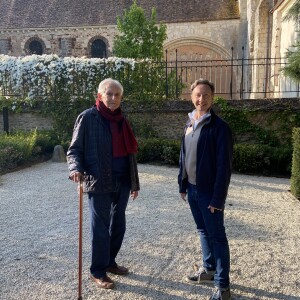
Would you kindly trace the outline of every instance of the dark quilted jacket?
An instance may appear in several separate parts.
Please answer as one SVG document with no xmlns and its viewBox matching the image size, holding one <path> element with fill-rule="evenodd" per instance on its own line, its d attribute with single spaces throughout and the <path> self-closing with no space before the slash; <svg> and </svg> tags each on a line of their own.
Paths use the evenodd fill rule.
<svg viewBox="0 0 300 300">
<path fill-rule="evenodd" d="M 77 118 L 75 124 L 71 143 L 67 153 L 67 158 L 70 175 L 76 171 L 84 174 L 85 190 L 86 192 L 103 193 L 113 191 L 112 164 L 112 141 L 109 126 L 109 122 L 102 118 L 94 106 L 93 107 L 82 112 Z M 129 157 L 131 181 L 131 191 L 138 191 L 140 188 L 137 167 L 136 155 L 130 153 Z"/>
</svg>

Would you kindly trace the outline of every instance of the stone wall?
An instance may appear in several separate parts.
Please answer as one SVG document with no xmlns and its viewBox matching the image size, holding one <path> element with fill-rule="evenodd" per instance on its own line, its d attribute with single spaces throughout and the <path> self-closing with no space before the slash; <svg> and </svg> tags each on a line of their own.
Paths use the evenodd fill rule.
<svg viewBox="0 0 300 300">
<path fill-rule="evenodd" d="M 52 125 L 53 123 L 51 119 L 52 118 L 45 117 L 40 114 L 42 113 L 34 112 L 17 113 L 9 112 L 8 118 L 9 122 L 9 130 L 25 130 L 25 131 L 37 128 L 38 130 L 51 129 L 52 129 Z M 1 111 L 0 116 L 0 130 L 2 131 L 4 126 L 3 121 L 3 114 Z"/>
<path fill-rule="evenodd" d="M 231 47 L 234 47 L 236 54 L 241 53 L 242 46 L 244 46 L 246 42 L 244 38 L 245 35 L 243 22 L 238 19 L 236 20 L 229 20 L 185 23 L 179 23 L 167 24 L 167 32 L 168 38 L 165 44 L 165 48 L 172 52 L 173 52 L 178 48 L 183 47 L 181 53 L 179 53 L 179 59 L 181 55 L 185 55 L 191 51 L 191 46 L 197 46 L 200 48 L 193 53 L 197 55 L 193 60 L 200 60 L 204 58 L 198 55 L 204 54 L 200 47 L 208 48 L 210 51 L 208 58 L 212 59 L 217 54 L 218 54 L 225 58 L 231 57 Z M 188 57 L 182 57 L 186 60 L 192 58 Z"/>
<path fill-rule="evenodd" d="M 177 139 L 181 137 L 183 127 L 187 120 L 187 113 L 194 109 L 190 101 L 170 101 L 160 108 L 156 108 L 154 103 L 149 103 L 138 109 L 125 104 L 122 109 L 125 115 L 132 121 L 139 120 L 141 123 L 151 127 L 160 137 L 173 139 Z M 51 118 L 44 116 L 40 113 L 36 111 L 34 112 L 27 112 L 19 113 L 9 112 L 9 130 L 29 130 L 37 128 L 39 130 L 52 129 L 53 123 Z M 0 131 L 3 131 L 4 126 L 3 121 L 3 114 L 1 111 L 0 116 Z"/>
<path fill-rule="evenodd" d="M 189 101 L 176 100 L 166 102 L 158 108 L 155 102 L 149 102 L 138 108 L 130 106 L 128 103 L 123 104 L 122 110 L 133 122 L 138 121 L 146 126 L 151 127 L 154 132 L 161 138 L 174 139 L 180 139 L 182 135 L 184 125 L 188 119 L 187 113 L 193 110 L 193 104 Z M 227 102 L 236 109 L 245 109 L 256 111 L 255 117 L 253 120 L 256 124 L 260 124 L 265 128 L 270 128 L 276 130 L 276 124 L 269 122 L 272 112 L 276 112 L 285 111 L 290 108 L 293 112 L 297 111 L 300 112 L 300 103 L 299 99 L 266 99 L 262 100 L 231 100 Z M 43 116 L 39 113 L 35 112 L 19 113 L 13 113 L 9 112 L 9 126 L 10 130 L 15 129 L 29 130 L 35 128 L 40 129 L 52 129 L 52 120 Z M 1 111 L 0 118 L 0 130 L 3 131 L 3 117 Z M 221 115 L 223 113 L 216 108 L 215 107 L 216 112 Z"/>
<path fill-rule="evenodd" d="M 90 57 L 91 53 L 91 41 L 97 38 L 102 39 L 105 43 L 107 47 L 107 56 L 112 56 L 113 41 L 117 33 L 117 29 L 115 25 L 109 25 L 107 26 L 67 27 L 47 28 L 8 29 L 4 29 L 0 30 L 0 53 L 14 56 L 27 55 L 29 52 L 28 46 L 30 41 L 37 40 L 41 43 L 45 54 L 56 54 L 60 56 L 74 56 L 78 57 L 85 56 Z M 192 45 L 202 47 L 207 46 L 211 53 L 211 58 L 216 52 L 224 57 L 231 55 L 231 46 L 238 52 L 246 43 L 246 36 L 244 23 L 238 19 L 233 20 L 206 21 L 204 22 L 193 22 L 171 23 L 167 24 L 167 30 L 168 38 L 165 44 L 165 49 L 175 50 L 178 47 L 184 45 L 188 47 Z M 196 49 L 195 54 L 201 53 L 201 49 Z"/>
<path fill-rule="evenodd" d="M 91 41 L 97 37 L 102 39 L 105 43 L 107 47 L 108 56 L 111 56 L 113 41 L 117 31 L 116 26 L 98 26 L 80 27 L 74 28 L 70 27 L 54 28 L 31 28 L 19 30 L 20 29 L 4 29 L 0 30 L 0 53 L 14 56 L 27 55 L 28 53 L 28 42 L 36 39 L 42 43 L 44 52 L 46 54 L 56 54 L 60 56 L 71 56 L 80 57 L 85 56 L 90 57 L 90 51 Z"/>
</svg>

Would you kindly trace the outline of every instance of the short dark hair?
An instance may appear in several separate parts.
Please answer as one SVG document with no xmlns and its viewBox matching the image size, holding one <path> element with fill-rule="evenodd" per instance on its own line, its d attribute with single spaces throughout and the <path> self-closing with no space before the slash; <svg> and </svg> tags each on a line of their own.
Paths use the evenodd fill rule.
<svg viewBox="0 0 300 300">
<path fill-rule="evenodd" d="M 213 94 L 214 94 L 215 90 L 215 86 L 214 83 L 213 83 L 208 80 L 200 78 L 201 79 L 196 80 L 191 86 L 190 88 L 192 92 L 193 91 L 195 87 L 201 84 L 205 84 L 209 86 Z"/>
</svg>

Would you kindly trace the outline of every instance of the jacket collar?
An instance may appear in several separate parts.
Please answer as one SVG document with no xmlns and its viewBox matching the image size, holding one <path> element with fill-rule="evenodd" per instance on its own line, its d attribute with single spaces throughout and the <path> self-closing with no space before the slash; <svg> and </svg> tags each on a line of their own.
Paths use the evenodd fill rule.
<svg viewBox="0 0 300 300">
<path fill-rule="evenodd" d="M 210 112 L 211 115 L 208 121 L 207 120 L 207 124 L 208 124 L 212 122 L 214 122 L 216 115 L 212 108 L 211 107 Z M 192 125 L 192 123 L 191 119 L 189 119 L 186 124 L 185 129 L 190 126 Z"/>
<path fill-rule="evenodd" d="M 95 117 L 98 122 L 101 122 L 101 118 L 99 113 L 96 108 L 96 105 L 93 105 L 92 110 L 91 112 L 94 117 Z"/>
</svg>

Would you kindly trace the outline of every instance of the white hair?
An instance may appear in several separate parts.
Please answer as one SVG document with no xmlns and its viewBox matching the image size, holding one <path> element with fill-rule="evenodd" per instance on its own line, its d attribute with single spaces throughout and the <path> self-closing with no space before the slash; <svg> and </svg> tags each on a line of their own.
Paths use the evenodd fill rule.
<svg viewBox="0 0 300 300">
<path fill-rule="evenodd" d="M 120 89 L 121 93 L 122 96 L 123 94 L 123 87 L 121 83 L 117 80 L 111 78 L 107 78 L 100 82 L 100 83 L 98 87 L 98 93 L 103 94 L 105 93 L 107 86 L 112 85 L 116 86 Z"/>
</svg>

